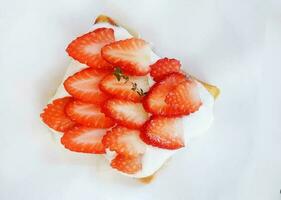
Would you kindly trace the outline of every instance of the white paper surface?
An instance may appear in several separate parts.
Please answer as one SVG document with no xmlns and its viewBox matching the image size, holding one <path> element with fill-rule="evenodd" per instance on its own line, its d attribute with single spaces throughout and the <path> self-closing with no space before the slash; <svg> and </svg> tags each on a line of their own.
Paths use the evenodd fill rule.
<svg viewBox="0 0 281 200">
<path fill-rule="evenodd" d="M 266 1 L 194 0 L 170 1 L 164 0 L 120 1 L 66 0 L 58 1 L 12 0 L 8 1 L 0 0 L 0 126 L 0 199 L 43 199 L 65 199 L 126 200 L 178 199 L 215 200 L 281 199 L 281 130 L 278 125 L 281 121 L 280 67 L 281 61 L 281 20 L 280 3 Z M 97 15 L 103 13 L 107 14 L 138 31 L 144 39 L 154 44 L 155 51 L 160 55 L 180 59 L 185 69 L 197 77 L 220 87 L 222 93 L 215 106 L 215 122 L 206 135 L 189 144 L 189 148 L 175 155 L 152 183 L 146 186 L 134 180 L 111 172 L 103 163 L 102 157 L 69 152 L 54 142 L 48 129 L 40 123 L 39 114 L 49 99 L 54 93 L 63 76 L 69 61 L 64 49 L 72 39 L 88 30 Z"/>
</svg>

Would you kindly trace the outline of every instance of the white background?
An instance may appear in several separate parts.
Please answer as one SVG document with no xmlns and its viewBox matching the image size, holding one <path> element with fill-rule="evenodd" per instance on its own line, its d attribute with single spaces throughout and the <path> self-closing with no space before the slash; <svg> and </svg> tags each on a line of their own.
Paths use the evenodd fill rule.
<svg viewBox="0 0 281 200">
<path fill-rule="evenodd" d="M 161 0 L 120 0 L 116 1 L 72 0 L 51 0 L 47 1 L 25 0 L 0 0 L 0 199 L 7 200 L 59 199 L 130 200 L 174 199 L 211 200 L 276 200 L 281 199 L 281 131 L 280 127 L 281 121 L 281 18 L 280 3 L 260 0 L 182 0 L 175 1 Z M 66 151 L 54 141 L 46 127 L 40 123 L 39 114 L 60 83 L 69 61 L 64 49 L 71 40 L 89 29 L 95 17 L 101 13 L 105 13 L 139 32 L 145 40 L 153 42 L 155 51 L 160 55 L 180 59 L 185 70 L 201 79 L 214 84 L 221 88 L 222 93 L 215 106 L 215 120 L 213 125 L 205 136 L 190 142 L 189 148 L 175 155 L 150 185 L 143 185 L 135 180 L 112 173 L 104 167 L 102 158 L 89 155 L 82 155 Z"/>
</svg>

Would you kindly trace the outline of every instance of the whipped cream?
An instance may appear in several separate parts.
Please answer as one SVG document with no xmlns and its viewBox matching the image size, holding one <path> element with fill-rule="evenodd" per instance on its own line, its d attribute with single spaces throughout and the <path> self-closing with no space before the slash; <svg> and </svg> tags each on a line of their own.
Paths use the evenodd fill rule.
<svg viewBox="0 0 281 200">
<path fill-rule="evenodd" d="M 213 120 L 213 109 L 214 99 L 212 95 L 206 90 L 202 84 L 198 82 L 197 86 L 201 98 L 202 104 L 198 111 L 182 118 L 180 126 L 178 128 L 184 130 L 184 134 L 185 144 L 189 142 L 191 139 L 196 137 L 207 130 L 210 126 Z M 175 153 L 180 150 L 168 150 L 155 147 L 145 144 L 146 148 L 145 152 L 142 158 L 142 170 L 134 174 L 128 174 L 115 170 L 118 172 L 127 176 L 138 178 L 146 177 L 151 175 L 155 173 L 166 161 L 169 158 Z M 67 96 L 70 96 L 64 88 L 63 83 L 65 79 L 77 72 L 83 69 L 87 68 L 87 66 L 78 62 L 73 60 L 68 67 L 66 73 L 62 82 L 58 88 L 54 97 L 49 101 L 51 102 L 55 99 Z M 116 41 L 125 39 L 133 37 L 128 31 L 121 27 L 114 26 L 110 24 L 106 23 L 100 23 L 94 25 L 91 30 L 96 30 L 94 29 L 103 27 L 108 28 L 112 28 L 114 31 Z M 110 162 L 116 155 L 116 153 L 107 149 L 106 151 L 105 158 Z M 161 58 L 151 51 L 151 64 L 157 61 L 157 60 Z M 54 136 L 55 140 L 59 140 L 62 134 L 52 129 L 50 130 L 55 133 Z M 149 86 L 153 86 L 154 82 L 149 75 L 148 78 Z"/>
</svg>

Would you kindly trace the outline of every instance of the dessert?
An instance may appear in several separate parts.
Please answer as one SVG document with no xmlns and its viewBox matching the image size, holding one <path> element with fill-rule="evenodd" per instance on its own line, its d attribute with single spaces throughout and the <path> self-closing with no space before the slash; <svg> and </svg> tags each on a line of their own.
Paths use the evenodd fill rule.
<svg viewBox="0 0 281 200">
<path fill-rule="evenodd" d="M 187 74 L 182 70 L 180 62 L 173 58 L 161 58 L 152 51 L 149 43 L 140 38 L 134 37 L 125 29 L 119 26 L 111 19 L 105 16 L 99 16 L 90 32 L 77 38 L 69 44 L 66 50 L 72 59 L 62 83 L 54 96 L 41 114 L 42 121 L 56 134 L 61 135 L 61 144 L 70 151 L 95 154 L 103 154 L 112 168 L 125 175 L 136 178 L 141 178 L 147 182 L 153 175 L 173 154 L 186 146 L 190 138 L 199 134 L 209 128 L 213 118 L 212 112 L 214 100 L 219 94 L 218 88 L 203 82 Z"/>
</svg>

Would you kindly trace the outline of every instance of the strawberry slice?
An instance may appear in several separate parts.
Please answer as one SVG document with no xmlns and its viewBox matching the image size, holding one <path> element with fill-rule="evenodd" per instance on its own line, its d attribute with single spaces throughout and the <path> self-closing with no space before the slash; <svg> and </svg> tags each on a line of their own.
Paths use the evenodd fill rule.
<svg viewBox="0 0 281 200">
<path fill-rule="evenodd" d="M 108 116 L 114 119 L 119 124 L 129 128 L 135 128 L 137 129 L 141 127 L 145 122 L 148 118 L 148 113 L 146 113 L 141 103 L 135 103 L 130 101 L 115 99 L 111 99 L 106 102 L 103 107 L 102 112 L 103 112 Z"/>
<path fill-rule="evenodd" d="M 136 83 L 138 87 L 139 88 L 140 88 L 145 92 L 147 92 L 149 88 L 148 81 L 147 77 L 143 76 L 129 76 L 128 75 L 129 79 L 128 81 L 124 80 L 119 80 L 119 82 L 115 76 L 116 75 L 110 74 L 103 78 L 99 86 L 101 90 L 110 95 L 116 98 L 133 101 L 135 102 L 139 102 L 142 98 L 136 91 L 132 90 L 134 82 L 135 83 Z"/>
<path fill-rule="evenodd" d="M 102 143 L 102 139 L 106 132 L 106 129 L 98 129 L 90 127 L 82 126 L 77 126 L 73 128 L 64 133 L 63 137 L 61 138 L 61 142 L 65 147 L 66 148 L 72 151 L 79 152 L 88 153 L 101 154 L 105 153 L 105 148 L 103 144 Z"/>
<path fill-rule="evenodd" d="M 182 124 L 182 120 L 179 118 L 154 117 L 153 117 L 144 125 L 144 126 L 140 135 L 140 136 L 145 143 L 154 146 L 161 148 L 168 149 L 178 149 L 184 147 L 183 133 Z"/>
<path fill-rule="evenodd" d="M 174 72 L 180 72 L 180 67 L 181 65 L 179 61 L 175 59 L 172 59 L 165 58 L 157 60 L 157 62 L 151 65 L 150 66 L 151 69 L 150 74 L 153 78 L 153 80 L 157 82 L 163 79 L 165 76 Z"/>
<path fill-rule="evenodd" d="M 174 74 L 169 75 L 161 81 L 154 84 L 150 89 L 148 93 L 144 98 L 143 101 L 143 105 L 146 111 L 152 113 L 153 115 L 168 116 L 170 117 L 175 116 L 181 116 L 185 114 L 185 113 L 181 112 L 183 111 L 172 104 L 167 104 L 165 100 L 167 95 L 179 84 L 186 81 L 186 79 L 185 75 L 177 73 L 172 73 Z"/>
<path fill-rule="evenodd" d="M 76 123 L 71 120 L 66 114 L 64 110 L 66 105 L 70 102 L 74 101 L 72 97 L 63 97 L 65 98 L 61 98 L 54 100 L 50 105 L 49 103 L 45 109 L 44 107 L 43 113 L 41 113 L 40 117 L 42 118 L 43 122 L 51 128 L 57 131 L 62 132 L 66 131 L 70 129 L 75 126 Z"/>
<path fill-rule="evenodd" d="M 141 156 L 134 157 L 130 157 L 118 154 L 111 162 L 111 167 L 116 169 L 122 172 L 129 174 L 134 174 L 141 170 L 142 168 Z"/>
<path fill-rule="evenodd" d="M 74 121 L 80 124 L 87 126 L 98 128 L 107 128 L 111 127 L 115 124 L 113 120 L 110 118 L 105 116 L 100 110 L 100 106 L 93 104 L 83 102 L 79 101 L 74 101 L 67 104 L 67 105 L 65 109 L 67 115 Z"/>
<path fill-rule="evenodd" d="M 196 82 L 190 79 L 188 79 L 188 80 L 182 83 L 181 83 L 177 86 L 170 92 L 168 94 L 165 99 L 165 102 L 169 105 L 171 105 L 180 113 L 187 115 L 194 112 L 198 110 L 202 103 L 200 99 L 200 96 L 196 86 Z"/>
<path fill-rule="evenodd" d="M 143 154 L 145 150 L 145 145 L 138 135 L 140 135 L 140 131 L 139 130 L 129 129 L 125 127 L 121 126 L 117 126 L 113 128 L 112 129 L 112 130 L 107 131 L 106 135 L 103 137 L 102 142 L 105 147 L 110 149 L 111 151 L 115 151 L 116 153 L 128 156 L 137 156 Z"/>
<path fill-rule="evenodd" d="M 101 48 L 107 44 L 108 44 L 115 41 L 113 29 L 109 28 L 100 28 L 81 36 L 77 38 L 69 44 L 66 50 L 70 57 L 82 63 L 94 68 L 105 69 L 109 69 L 113 68 L 112 65 L 104 60 L 101 55 Z"/>
<path fill-rule="evenodd" d="M 107 98 L 108 100 L 108 95 L 107 95 L 101 91 L 100 91 L 98 86 L 100 81 L 108 74 L 112 72 L 105 70 L 102 71 L 91 68 L 87 68 L 67 78 L 64 83 L 64 86 L 67 92 L 75 98 L 82 101 L 90 103 L 99 104 L 103 103 Z"/>
<path fill-rule="evenodd" d="M 119 67 L 126 72 L 131 75 L 136 75 L 138 76 L 145 75 L 150 72 L 150 67 L 149 67 L 151 60 L 150 56 L 151 50 L 148 43 L 144 40 L 135 38 L 131 38 L 131 39 L 122 40 L 115 42 L 114 42 L 103 47 L 101 51 L 102 53 L 102 57 L 110 63 L 114 65 Z"/>
</svg>

